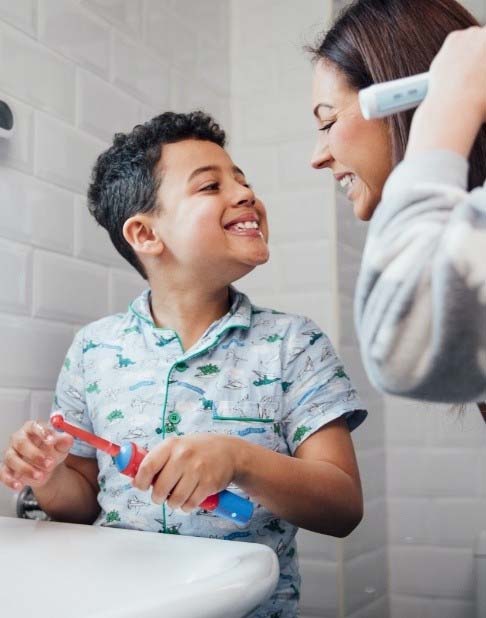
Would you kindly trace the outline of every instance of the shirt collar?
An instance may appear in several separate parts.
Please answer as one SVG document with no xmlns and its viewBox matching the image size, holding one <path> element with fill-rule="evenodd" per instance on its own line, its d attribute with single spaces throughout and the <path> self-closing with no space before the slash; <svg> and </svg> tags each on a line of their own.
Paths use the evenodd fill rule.
<svg viewBox="0 0 486 618">
<path fill-rule="evenodd" d="M 230 308 L 228 312 L 218 320 L 212 323 L 201 338 L 200 343 L 208 345 L 210 341 L 220 336 L 226 331 L 230 329 L 247 329 L 251 327 L 252 310 L 252 306 L 247 296 L 230 286 L 229 290 L 230 298 Z M 130 304 L 129 310 L 134 314 L 145 324 L 163 334 L 164 331 L 172 333 L 171 329 L 157 328 L 153 320 L 150 308 L 150 289 L 147 289 Z"/>
</svg>

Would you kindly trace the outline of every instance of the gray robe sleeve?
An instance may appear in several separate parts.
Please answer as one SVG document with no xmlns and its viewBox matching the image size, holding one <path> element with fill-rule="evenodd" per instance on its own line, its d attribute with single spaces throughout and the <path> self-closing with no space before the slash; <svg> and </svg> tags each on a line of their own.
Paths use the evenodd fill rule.
<svg viewBox="0 0 486 618">
<path fill-rule="evenodd" d="M 386 183 L 381 203 L 375 212 L 369 230 L 355 296 L 355 319 L 365 368 L 373 384 L 382 391 L 418 399 L 442 402 L 464 402 L 486 399 L 486 188 L 482 187 L 466 193 L 468 164 L 464 158 L 452 152 L 436 150 L 422 153 L 398 165 Z"/>
</svg>

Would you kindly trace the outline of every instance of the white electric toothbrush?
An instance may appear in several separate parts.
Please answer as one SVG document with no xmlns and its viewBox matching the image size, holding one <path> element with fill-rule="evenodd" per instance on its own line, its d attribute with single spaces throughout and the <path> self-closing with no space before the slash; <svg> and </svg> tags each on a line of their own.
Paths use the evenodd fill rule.
<svg viewBox="0 0 486 618">
<path fill-rule="evenodd" d="M 365 119 L 381 118 L 416 107 L 425 97 L 428 87 L 429 75 L 426 71 L 426 73 L 372 85 L 359 91 L 359 99 L 362 113 Z"/>
</svg>

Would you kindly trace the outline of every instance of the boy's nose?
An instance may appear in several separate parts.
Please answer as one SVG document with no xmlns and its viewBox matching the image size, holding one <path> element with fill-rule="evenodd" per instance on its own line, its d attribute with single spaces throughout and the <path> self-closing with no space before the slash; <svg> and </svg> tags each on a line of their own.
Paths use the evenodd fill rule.
<svg viewBox="0 0 486 618">
<path fill-rule="evenodd" d="M 254 206 L 256 202 L 255 195 L 251 187 L 247 187 L 240 184 L 238 188 L 238 192 L 236 195 L 235 205 L 239 206 L 244 205 Z"/>
<path fill-rule="evenodd" d="M 252 198 L 248 199 L 242 199 L 235 205 L 239 206 L 244 205 L 255 206 L 256 200 L 254 196 Z"/>
</svg>

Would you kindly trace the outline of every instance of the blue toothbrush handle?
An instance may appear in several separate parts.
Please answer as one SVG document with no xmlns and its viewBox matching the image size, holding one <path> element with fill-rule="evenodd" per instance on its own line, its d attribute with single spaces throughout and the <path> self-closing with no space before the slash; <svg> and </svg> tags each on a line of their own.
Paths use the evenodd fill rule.
<svg viewBox="0 0 486 618">
<path fill-rule="evenodd" d="M 201 503 L 200 507 L 218 516 L 233 522 L 240 526 L 244 526 L 248 524 L 252 516 L 254 508 L 253 503 L 227 490 L 224 490 L 216 494 L 209 496 Z M 120 472 L 131 477 L 135 477 L 139 466 L 147 452 L 132 442 L 123 442 L 118 453 L 114 458 L 115 465 Z"/>
<path fill-rule="evenodd" d="M 253 514 L 254 506 L 252 502 L 237 495 L 227 490 L 224 490 L 217 494 L 218 499 L 218 503 L 212 512 L 216 515 L 233 522 L 240 526 L 244 526 L 248 524 Z"/>
</svg>

